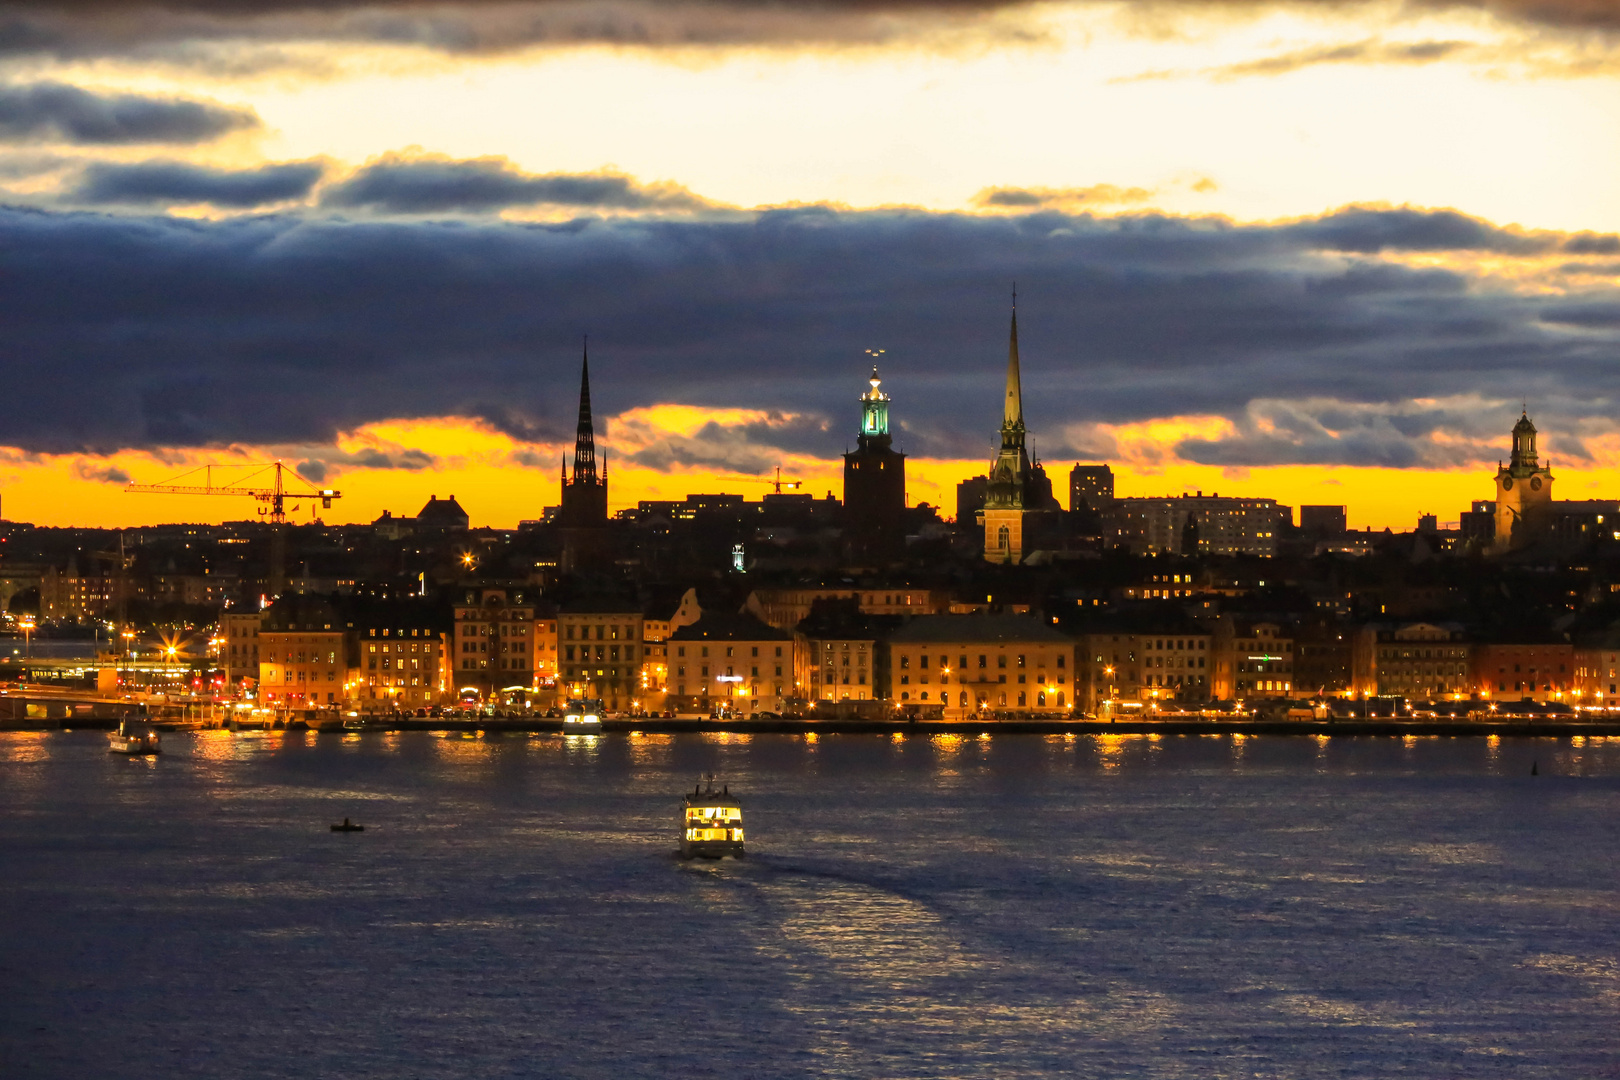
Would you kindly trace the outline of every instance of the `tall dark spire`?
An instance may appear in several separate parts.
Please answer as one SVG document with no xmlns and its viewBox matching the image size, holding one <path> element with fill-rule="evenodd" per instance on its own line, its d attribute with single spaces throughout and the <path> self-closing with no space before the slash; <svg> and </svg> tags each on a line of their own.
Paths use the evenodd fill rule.
<svg viewBox="0 0 1620 1080">
<path fill-rule="evenodd" d="M 588 337 L 586 337 L 582 363 L 582 375 L 576 443 L 574 458 L 574 483 L 596 484 L 597 478 L 589 386 L 588 353 Z"/>
</svg>

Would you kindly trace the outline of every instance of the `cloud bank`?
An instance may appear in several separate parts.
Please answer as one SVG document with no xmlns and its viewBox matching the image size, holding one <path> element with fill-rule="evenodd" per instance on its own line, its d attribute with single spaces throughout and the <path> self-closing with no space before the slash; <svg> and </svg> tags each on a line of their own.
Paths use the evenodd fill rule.
<svg viewBox="0 0 1620 1080">
<path fill-rule="evenodd" d="M 1541 290 L 1514 291 L 1433 262 L 1487 255 L 1555 276 L 1561 263 L 1614 249 L 1615 237 L 1515 231 L 1446 210 L 1351 208 L 1299 221 L 1250 225 L 1153 213 L 1106 217 L 1043 211 L 1012 217 L 793 209 L 729 220 L 585 218 L 559 225 L 481 221 L 352 221 L 286 214 L 207 221 L 0 209 L 0 355 L 11 374 L 0 444 L 44 453 L 217 445 L 331 445 L 338 433 L 390 418 L 471 417 L 534 444 L 562 441 L 572 429 L 580 335 L 591 334 L 595 406 L 604 417 L 667 404 L 752 411 L 753 420 L 692 426 L 680 438 L 625 433 L 627 449 L 652 468 L 706 465 L 754 472 L 773 449 L 831 456 L 853 439 L 868 347 L 888 348 L 884 372 L 901 449 L 924 456 L 989 459 L 997 423 L 1011 281 L 1018 280 L 1028 421 L 1038 450 L 1051 460 L 1088 451 L 1086 431 L 1171 417 L 1225 417 L 1221 433 L 1182 433 L 1180 454 L 1217 465 L 1297 462 L 1434 466 L 1490 457 L 1525 399 L 1544 430 L 1576 438 L 1610 429 L 1620 391 L 1620 293 L 1610 279 L 1551 297 Z"/>
<path fill-rule="evenodd" d="M 0 86 L 0 142 L 51 142 L 93 146 L 140 144 L 193 144 L 211 141 L 231 132 L 260 126 L 252 110 L 229 107 L 206 101 L 127 94 L 97 94 L 71 85 L 53 82 Z"/>
<path fill-rule="evenodd" d="M 544 205 L 601 210 L 693 210 L 710 205 L 677 184 L 643 185 L 626 176 L 611 173 L 534 175 L 523 172 L 502 156 L 458 161 L 446 157 L 389 155 L 358 170 L 353 176 L 323 191 L 321 204 L 339 209 L 363 209 L 397 215 L 492 212 L 517 207 Z"/>
<path fill-rule="evenodd" d="M 0 8 L 0 55 L 52 55 L 65 58 L 138 54 L 230 66 L 244 43 L 282 44 L 317 41 L 403 45 L 450 53 L 490 53 L 536 46 L 602 42 L 647 47 L 678 47 L 777 44 L 882 44 L 960 34 L 1032 40 L 1041 33 L 1025 15 L 1039 6 L 1010 0 L 821 0 L 762 4 L 747 2 L 658 2 L 654 0 L 392 0 L 334 0 L 319 5 L 306 0 L 157 0 L 13 0 Z M 1529 28 L 1610 35 L 1620 31 L 1620 7 L 1606 0 L 1411 0 L 1406 12 L 1478 11 Z M 1138 17 L 1144 25 L 1161 28 L 1168 19 L 1221 15 L 1242 20 L 1279 9 L 1320 10 L 1388 9 L 1387 2 L 1344 0 L 1141 0 L 1124 4 L 1100 0 Z M 209 57 L 208 45 L 230 46 Z M 1407 62 L 1393 54 L 1382 62 Z"/>
<path fill-rule="evenodd" d="M 88 167 L 68 196 L 71 201 L 98 204 L 157 205 L 207 204 L 229 209 L 247 209 L 305 199 L 324 174 L 324 166 L 316 162 L 273 164 L 245 170 L 226 170 L 170 161 L 153 161 L 130 164 L 95 163 Z"/>
</svg>

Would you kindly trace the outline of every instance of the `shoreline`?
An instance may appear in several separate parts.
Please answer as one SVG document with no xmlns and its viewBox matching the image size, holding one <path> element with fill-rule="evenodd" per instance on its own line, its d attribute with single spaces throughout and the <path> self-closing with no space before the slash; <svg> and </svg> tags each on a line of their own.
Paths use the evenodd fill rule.
<svg viewBox="0 0 1620 1080">
<path fill-rule="evenodd" d="M 648 718 L 604 720 L 602 734 L 679 734 L 918 735 L 1164 735 L 1367 736 L 1390 737 L 1620 737 L 1620 721 L 1528 720 L 1464 721 L 1364 719 L 1290 720 L 1181 719 L 1112 721 L 1064 721 L 1042 720 L 968 721 L 753 720 L 711 720 Z M 292 728 L 324 734 L 419 732 L 510 734 L 565 734 L 561 720 L 489 718 L 474 720 L 401 718 L 368 722 L 362 729 Z M 50 721 L 29 725 L 5 724 L 0 732 L 40 732 L 111 729 L 116 723 L 88 719 L 75 722 Z M 216 727 L 158 722 L 152 725 L 161 731 L 223 730 Z"/>
</svg>

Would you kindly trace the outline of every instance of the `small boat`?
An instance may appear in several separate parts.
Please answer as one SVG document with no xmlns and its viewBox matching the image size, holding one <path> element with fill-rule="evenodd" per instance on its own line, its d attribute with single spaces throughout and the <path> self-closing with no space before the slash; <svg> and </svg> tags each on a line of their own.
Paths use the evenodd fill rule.
<svg viewBox="0 0 1620 1080">
<path fill-rule="evenodd" d="M 341 824 L 332 824 L 329 829 L 333 832 L 347 833 L 364 831 L 365 826 L 358 824 L 353 824 L 347 816 Z"/>
<path fill-rule="evenodd" d="M 584 733 L 594 733 L 602 731 L 602 702 L 598 699 L 576 699 L 568 701 L 564 713 L 564 732 L 569 734 Z"/>
<path fill-rule="evenodd" d="M 706 785 L 701 782 L 683 800 L 679 854 L 682 859 L 703 858 L 745 857 L 741 802 L 730 795 L 727 785 L 716 792 L 711 775 Z"/>
<path fill-rule="evenodd" d="M 134 756 L 154 755 L 161 752 L 160 739 L 158 733 L 146 725 L 126 719 L 120 722 L 116 730 L 109 734 L 109 752 Z"/>
</svg>

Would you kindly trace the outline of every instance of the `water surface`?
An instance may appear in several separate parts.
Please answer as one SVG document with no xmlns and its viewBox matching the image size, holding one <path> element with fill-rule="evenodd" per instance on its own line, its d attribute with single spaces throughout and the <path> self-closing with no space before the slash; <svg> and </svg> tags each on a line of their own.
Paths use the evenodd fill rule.
<svg viewBox="0 0 1620 1080">
<path fill-rule="evenodd" d="M 624 736 L 447 738 L 426 734 L 168 735 L 162 759 L 109 756 L 102 733 L 0 734 L 0 1077 L 184 1077 L 1580 1077 L 1620 1075 L 1620 739 L 1557 740 L 1181 737 Z M 745 798 L 750 858 L 692 865 L 672 858 L 678 793 L 713 771 Z M 332 835 L 327 825 L 347 815 L 367 825 L 364 834 Z"/>
</svg>

